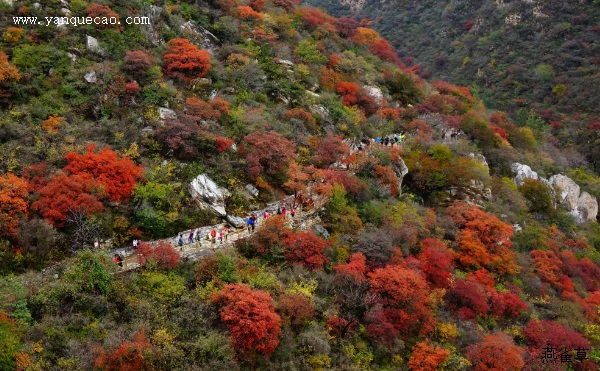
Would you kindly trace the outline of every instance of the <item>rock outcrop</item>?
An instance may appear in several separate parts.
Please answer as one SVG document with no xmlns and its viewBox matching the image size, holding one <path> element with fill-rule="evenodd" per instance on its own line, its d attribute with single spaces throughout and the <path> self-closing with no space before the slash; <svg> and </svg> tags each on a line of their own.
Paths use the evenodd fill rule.
<svg viewBox="0 0 600 371">
<path fill-rule="evenodd" d="M 203 208 L 208 209 L 216 215 L 223 218 L 227 217 L 227 213 L 225 209 L 225 198 L 229 197 L 230 195 L 229 191 L 219 186 L 205 174 L 200 174 L 189 184 L 189 191 L 191 195 L 199 204 Z"/>
<path fill-rule="evenodd" d="M 524 179 L 528 178 L 530 179 L 539 180 L 539 176 L 538 176 L 537 172 L 533 171 L 528 165 L 518 163 L 514 163 L 511 167 L 512 172 L 515 173 L 514 181 L 518 186 L 522 186 L 524 183 Z"/>
<path fill-rule="evenodd" d="M 574 210 L 577 206 L 580 195 L 580 187 L 573 180 L 566 176 L 561 174 L 550 176 L 549 181 L 550 183 L 555 190 L 560 202 L 564 204 L 565 208 L 569 211 Z"/>
<path fill-rule="evenodd" d="M 580 223 L 597 220 L 596 219 L 598 212 L 598 203 L 596 198 L 586 192 L 581 192 L 580 186 L 567 176 L 560 174 L 552 176 L 549 180 L 550 184 L 554 187 L 560 203 L 564 205 L 567 211 Z"/>
<path fill-rule="evenodd" d="M 527 165 L 518 163 L 514 163 L 511 168 L 515 175 L 513 179 L 518 186 L 523 185 L 526 178 L 538 180 L 546 184 L 552 192 L 552 197 L 557 199 L 574 218 L 579 223 L 596 220 L 598 213 L 598 202 L 595 197 L 586 192 L 581 192 L 580 186 L 568 177 L 562 174 L 557 174 L 552 176 L 548 179 L 541 177 Z"/>
<path fill-rule="evenodd" d="M 583 222 L 588 221 L 595 221 L 597 217 L 598 213 L 598 203 L 597 199 L 593 196 L 586 192 L 583 192 L 580 196 L 578 200 L 577 207 L 572 213 L 575 217 L 577 219 Z"/>
<path fill-rule="evenodd" d="M 401 192 L 403 179 L 406 174 L 408 174 L 409 170 L 402 158 L 399 157 L 397 161 L 393 161 L 392 164 L 392 168 L 395 174 L 399 180 L 397 186 L 398 191 Z"/>
</svg>

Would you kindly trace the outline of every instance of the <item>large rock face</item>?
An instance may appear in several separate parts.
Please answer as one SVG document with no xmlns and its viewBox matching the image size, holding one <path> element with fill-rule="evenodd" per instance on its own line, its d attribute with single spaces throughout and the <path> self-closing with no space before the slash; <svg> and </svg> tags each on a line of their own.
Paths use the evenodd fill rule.
<svg viewBox="0 0 600 371">
<path fill-rule="evenodd" d="M 398 158 L 398 161 L 393 161 L 392 166 L 393 169 L 395 174 L 398 178 L 399 179 L 397 187 L 398 191 L 401 192 L 403 179 L 406 174 L 408 174 L 409 170 L 402 158 Z"/>
<path fill-rule="evenodd" d="M 547 185 L 550 189 L 553 197 L 557 199 L 574 218 L 579 223 L 583 223 L 587 221 L 595 221 L 598 214 L 598 203 L 597 199 L 586 192 L 581 193 L 580 186 L 568 177 L 562 174 L 556 174 L 547 179 L 541 177 L 527 165 L 516 163 L 512 165 L 512 171 L 516 174 L 513 179 L 517 185 L 523 185 L 524 179 L 529 178 L 541 181 Z"/>
<path fill-rule="evenodd" d="M 574 210 L 577 206 L 580 195 L 580 187 L 573 180 L 566 176 L 561 174 L 550 176 L 549 180 L 550 184 L 554 187 L 555 190 L 560 202 L 563 203 L 567 210 L 570 211 Z"/>
<path fill-rule="evenodd" d="M 559 199 L 569 213 L 573 215 L 577 222 L 582 223 L 588 221 L 595 221 L 598 213 L 598 203 L 596 198 L 585 192 L 580 193 L 580 186 L 567 176 L 560 174 L 552 176 L 549 180 L 550 184 L 554 187 Z"/>
<path fill-rule="evenodd" d="M 193 198 L 198 201 L 201 207 L 210 209 L 214 213 L 219 216 L 224 218 L 228 215 L 225 209 L 225 198 L 229 197 L 230 193 L 225 189 L 220 187 L 211 179 L 205 174 L 200 174 L 189 184 L 189 191 L 192 197 Z"/>
</svg>

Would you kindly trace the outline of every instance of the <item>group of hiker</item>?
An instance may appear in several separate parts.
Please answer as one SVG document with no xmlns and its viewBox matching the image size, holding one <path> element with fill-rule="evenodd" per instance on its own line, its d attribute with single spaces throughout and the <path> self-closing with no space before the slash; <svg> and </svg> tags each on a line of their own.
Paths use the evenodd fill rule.
<svg viewBox="0 0 600 371">
<path fill-rule="evenodd" d="M 399 133 L 401 134 L 394 134 L 383 137 L 379 137 L 375 138 L 375 142 L 378 143 L 382 144 L 386 146 L 392 146 L 392 147 L 397 144 L 400 145 L 402 142 L 405 136 L 403 133 Z"/>
<path fill-rule="evenodd" d="M 206 236 L 206 240 L 210 240 L 213 244 L 217 242 L 217 238 L 221 243 L 228 240 L 230 229 L 227 225 L 219 230 L 212 228 L 210 232 L 208 232 Z M 201 243 L 202 237 L 200 232 L 197 228 L 195 231 L 191 231 L 187 238 L 187 243 L 191 244 L 195 242 Z M 178 245 L 181 247 L 186 244 L 186 241 L 183 234 L 179 234 Z"/>
<path fill-rule="evenodd" d="M 205 235 L 205 239 L 210 241 L 213 245 L 217 243 L 217 241 L 221 244 L 228 241 L 228 239 L 230 232 L 230 225 L 226 225 L 222 228 L 213 228 Z M 187 244 L 200 243 L 203 238 L 199 229 L 192 231 L 186 236 L 182 233 L 179 234 L 177 243 L 180 248 Z M 285 216 L 286 218 L 288 214 L 293 218 L 295 217 L 297 211 L 296 200 L 299 196 L 295 196 L 294 204 L 289 211 L 286 207 L 278 207 L 276 214 Z M 258 222 L 257 216 L 253 213 L 246 219 L 246 226 L 249 233 L 253 232 Z M 114 258 L 115 264 L 122 268 L 124 259 L 119 253 L 115 253 Z M 142 241 L 135 238 L 132 242 L 133 249 L 136 250 Z M 267 219 L 273 215 L 266 209 L 263 213 L 263 219 Z"/>
<path fill-rule="evenodd" d="M 368 138 L 361 139 L 357 150 L 361 151 L 366 148 L 371 146 L 372 143 L 377 143 L 386 146 L 392 146 L 396 145 L 400 146 L 405 137 L 404 132 L 399 134 L 392 134 L 387 136 L 368 139 Z"/>
</svg>

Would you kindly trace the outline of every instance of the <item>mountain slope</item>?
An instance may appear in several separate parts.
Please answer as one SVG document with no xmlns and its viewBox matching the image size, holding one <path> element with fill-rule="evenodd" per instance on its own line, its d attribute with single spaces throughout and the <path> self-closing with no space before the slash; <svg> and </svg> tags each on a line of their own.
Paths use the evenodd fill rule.
<svg viewBox="0 0 600 371">
<path fill-rule="evenodd" d="M 0 308 L 0 369 L 84 370 L 147 370 L 294 369 L 395 370 L 544 369 L 543 347 L 567 348 L 575 369 L 595 370 L 600 356 L 600 229 L 597 220 L 600 180 L 583 157 L 557 145 L 537 116 L 518 126 L 506 113 L 489 109 L 470 89 L 417 75 L 415 65 L 398 57 L 389 43 L 365 23 L 334 17 L 293 0 L 137 1 L 105 1 L 97 3 L 74 0 L 37 4 L 0 2 Z M 13 16 L 61 16 L 115 19 L 112 24 L 14 26 Z M 237 240 L 220 244 L 227 224 Z M 148 17 L 148 25 L 127 24 L 128 17 Z M 291 223 L 294 205 L 303 209 Z M 114 252 L 128 252 L 124 263 Z M 584 133 L 572 126 L 572 137 Z M 136 261 L 135 270 L 122 266 Z"/>
<path fill-rule="evenodd" d="M 333 1 L 307 0 L 307 4 L 325 8 L 338 16 L 366 17 L 372 21 L 372 26 L 391 42 L 403 58 L 414 58 L 427 75 L 470 87 L 491 107 L 508 111 L 519 125 L 525 125 L 532 115 L 540 117 L 558 136 L 563 147 L 574 145 L 584 154 L 588 153 L 587 137 L 598 135 L 589 126 L 599 121 L 600 111 L 596 102 L 599 93 L 600 70 L 600 9 L 596 1 L 565 2 L 561 1 L 457 1 L 439 2 L 435 1 L 417 2 L 399 0 Z M 573 131 L 581 131 L 581 138 L 573 138 Z M 563 133 L 564 126 L 572 127 Z"/>
</svg>

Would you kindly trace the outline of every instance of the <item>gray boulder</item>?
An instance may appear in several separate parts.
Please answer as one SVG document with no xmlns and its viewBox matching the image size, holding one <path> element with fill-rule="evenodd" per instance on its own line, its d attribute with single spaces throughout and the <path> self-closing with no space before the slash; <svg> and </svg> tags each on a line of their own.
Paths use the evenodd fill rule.
<svg viewBox="0 0 600 371">
<path fill-rule="evenodd" d="M 161 120 L 172 119 L 176 119 L 177 117 L 176 112 L 171 109 L 164 107 L 159 107 L 158 110 L 159 116 Z"/>
<path fill-rule="evenodd" d="M 578 222 L 595 221 L 597 217 L 598 213 L 598 203 L 597 199 L 593 196 L 586 192 L 583 192 L 580 196 L 578 200 L 576 209 L 574 211 L 575 213 L 573 214 Z"/>
<path fill-rule="evenodd" d="M 516 184 L 520 186 L 524 184 L 524 179 L 528 178 L 536 180 L 540 180 L 538 174 L 534 171 L 527 165 L 518 163 L 514 163 L 511 167 L 512 172 L 515 173 L 515 177 L 513 179 Z"/>
<path fill-rule="evenodd" d="M 246 225 L 246 223 L 244 219 L 240 217 L 231 215 L 227 215 L 225 219 L 227 222 L 236 228 L 244 228 Z"/>
<path fill-rule="evenodd" d="M 96 72 L 93 70 L 84 75 L 84 79 L 89 83 L 93 83 L 97 81 Z"/>
<path fill-rule="evenodd" d="M 96 54 L 103 55 L 104 54 L 104 50 L 100 47 L 98 40 L 92 36 L 86 35 L 86 49 L 91 52 Z"/>
</svg>

